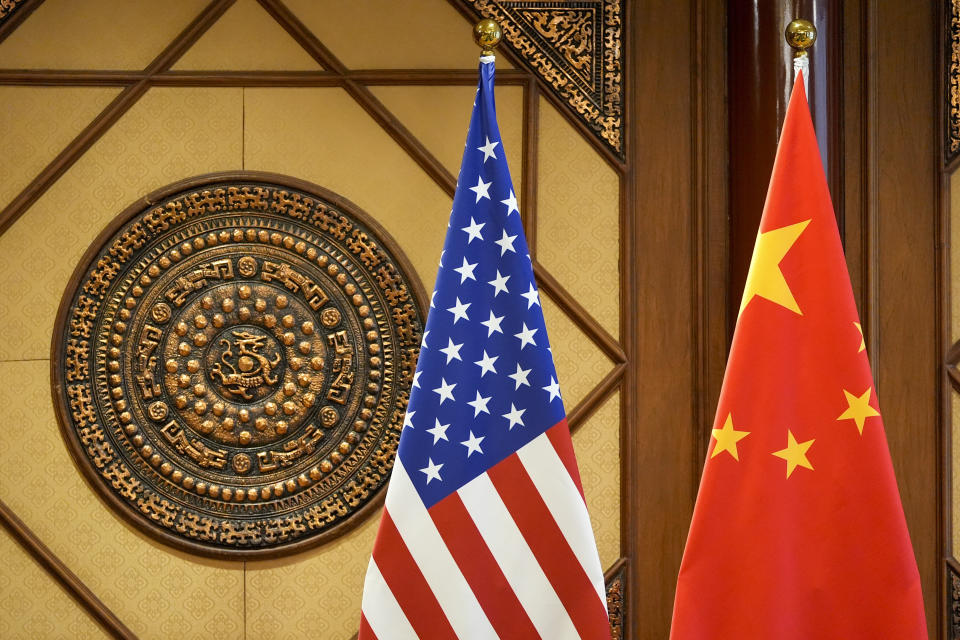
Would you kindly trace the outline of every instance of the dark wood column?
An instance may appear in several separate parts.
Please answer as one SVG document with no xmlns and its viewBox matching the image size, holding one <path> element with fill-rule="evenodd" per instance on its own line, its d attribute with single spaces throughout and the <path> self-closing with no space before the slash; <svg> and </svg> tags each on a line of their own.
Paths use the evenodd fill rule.
<svg viewBox="0 0 960 640">
<path fill-rule="evenodd" d="M 793 84 L 792 53 L 783 36 L 786 25 L 795 18 L 804 18 L 813 22 L 819 33 L 811 52 L 809 86 L 809 100 L 826 173 L 842 230 L 840 157 L 842 153 L 842 130 L 840 123 L 842 100 L 842 5 L 837 0 L 730 0 L 728 4 L 728 44 L 727 71 L 729 91 L 729 190 L 730 268 L 729 328 L 731 336 L 758 228 L 783 119 Z"/>
</svg>

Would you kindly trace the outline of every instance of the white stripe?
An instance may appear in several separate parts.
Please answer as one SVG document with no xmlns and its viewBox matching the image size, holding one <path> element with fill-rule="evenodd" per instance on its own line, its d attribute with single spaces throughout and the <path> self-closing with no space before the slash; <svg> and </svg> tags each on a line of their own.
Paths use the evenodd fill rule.
<svg viewBox="0 0 960 640">
<path fill-rule="evenodd" d="M 498 635 L 487 618 L 469 585 L 459 569 L 398 457 L 395 462 L 386 498 L 386 508 L 404 542 L 442 608 L 456 634 L 461 638 L 496 639 Z"/>
<path fill-rule="evenodd" d="M 459 495 L 507 580 L 536 629 L 544 639 L 580 638 L 570 617 L 526 542 L 488 475 L 484 473 L 469 482 L 458 490 Z"/>
<path fill-rule="evenodd" d="M 517 454 L 557 524 L 594 587 L 606 611 L 606 591 L 600 562 L 588 511 L 581 495 L 569 473 L 545 432 L 520 449 Z"/>
<path fill-rule="evenodd" d="M 364 584 L 361 609 L 371 629 L 380 640 L 417 640 L 417 635 L 400 607 L 381 574 L 372 557 L 367 570 Z"/>
</svg>

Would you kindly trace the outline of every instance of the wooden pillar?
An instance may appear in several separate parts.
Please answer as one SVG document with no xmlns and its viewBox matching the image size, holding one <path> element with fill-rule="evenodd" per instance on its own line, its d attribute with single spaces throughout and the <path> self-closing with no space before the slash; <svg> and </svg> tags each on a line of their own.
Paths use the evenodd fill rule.
<svg viewBox="0 0 960 640">
<path fill-rule="evenodd" d="M 727 71 L 729 92 L 729 187 L 730 293 L 728 309 L 729 329 L 731 337 L 758 229 L 780 131 L 793 84 L 792 51 L 784 39 L 784 28 L 793 18 L 804 18 L 813 22 L 818 31 L 816 43 L 810 51 L 809 101 L 831 193 L 842 230 L 841 162 L 842 146 L 841 110 L 842 106 L 842 6 L 835 0 L 729 0 L 728 13 Z"/>
</svg>

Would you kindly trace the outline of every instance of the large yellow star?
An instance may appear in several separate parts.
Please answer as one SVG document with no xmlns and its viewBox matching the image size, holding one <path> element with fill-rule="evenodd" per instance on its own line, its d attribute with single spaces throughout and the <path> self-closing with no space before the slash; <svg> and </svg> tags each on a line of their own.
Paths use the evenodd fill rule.
<svg viewBox="0 0 960 640">
<path fill-rule="evenodd" d="M 759 296 L 784 307 L 800 315 L 802 313 L 778 265 L 811 221 L 809 218 L 805 221 L 761 233 L 758 236 L 747 277 L 739 314 L 755 296 Z"/>
<path fill-rule="evenodd" d="M 798 443 L 790 430 L 788 430 L 788 444 L 786 448 L 771 454 L 786 460 L 787 464 L 786 477 L 789 478 L 793 471 L 798 466 L 813 470 L 813 466 L 807 458 L 806 453 L 815 441 L 814 439 Z"/>
<path fill-rule="evenodd" d="M 848 403 L 848 407 L 836 420 L 853 419 L 855 422 L 861 435 L 862 435 L 866 418 L 880 416 L 880 413 L 869 404 L 872 388 L 873 387 L 869 387 L 862 395 L 858 397 L 844 389 L 843 392 Z"/>
<path fill-rule="evenodd" d="M 712 458 L 725 451 L 729 453 L 735 460 L 739 461 L 737 446 L 738 442 L 747 436 L 751 432 L 742 431 L 738 431 L 733 428 L 732 414 L 728 414 L 722 429 L 712 429 L 712 434 L 716 441 L 716 443 L 710 457 Z"/>
</svg>

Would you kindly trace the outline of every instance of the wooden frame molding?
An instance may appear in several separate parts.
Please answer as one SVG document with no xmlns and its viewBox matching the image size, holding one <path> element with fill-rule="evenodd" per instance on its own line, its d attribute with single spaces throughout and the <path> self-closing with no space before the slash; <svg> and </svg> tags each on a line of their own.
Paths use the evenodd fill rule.
<svg viewBox="0 0 960 640">
<path fill-rule="evenodd" d="M 3 0 L 0 4 L 0 44 L 34 11 L 42 4 L 43 0 Z"/>
<path fill-rule="evenodd" d="M 136 637 L 96 595 L 22 522 L 4 502 L 0 499 L 0 523 L 11 535 L 67 592 L 75 600 L 89 613 L 104 630 L 115 638 L 132 639 Z"/>
<path fill-rule="evenodd" d="M 150 77 L 169 68 L 233 4 L 236 0 L 214 0 L 144 69 L 144 77 L 124 90 L 57 156 L 24 189 L 16 198 L 0 212 L 0 235 L 4 232 L 68 169 L 125 113 L 129 110 L 150 87 Z"/>
</svg>

